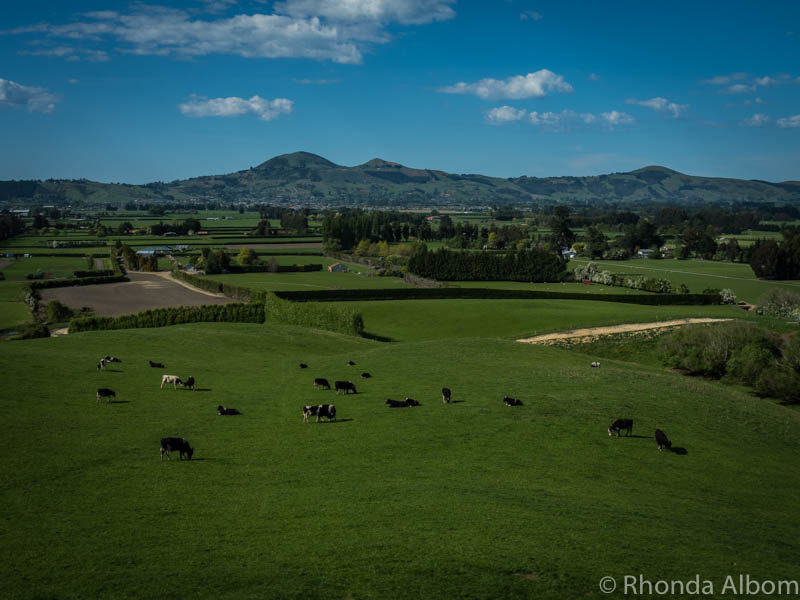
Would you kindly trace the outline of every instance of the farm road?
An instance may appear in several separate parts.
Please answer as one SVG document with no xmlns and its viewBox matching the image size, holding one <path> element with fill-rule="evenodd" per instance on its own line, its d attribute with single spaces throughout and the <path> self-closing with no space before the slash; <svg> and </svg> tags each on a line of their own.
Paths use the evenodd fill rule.
<svg viewBox="0 0 800 600">
<path fill-rule="evenodd" d="M 42 290 L 42 301 L 45 305 L 49 300 L 57 299 L 71 308 L 91 307 L 98 316 L 114 316 L 137 313 L 149 309 L 166 307 L 189 306 L 232 303 L 237 301 L 222 295 L 218 295 L 181 285 L 170 277 L 168 273 L 151 273 L 129 272 L 130 281 L 121 283 L 55 288 Z"/>
<path fill-rule="evenodd" d="M 545 344 L 565 339 L 576 338 L 590 338 L 598 336 L 629 332 L 680 326 L 689 324 L 718 322 L 725 321 L 729 321 L 732 319 L 714 318 L 689 318 L 676 320 L 656 322 L 618 325 L 614 326 L 587 328 L 564 332 L 547 334 L 518 340 L 518 342 L 536 344 Z"/>
</svg>

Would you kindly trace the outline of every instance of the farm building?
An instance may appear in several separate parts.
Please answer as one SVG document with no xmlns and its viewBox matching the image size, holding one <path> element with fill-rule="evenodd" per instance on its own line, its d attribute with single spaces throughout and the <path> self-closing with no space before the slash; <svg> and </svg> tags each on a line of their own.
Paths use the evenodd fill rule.
<svg viewBox="0 0 800 600">
<path fill-rule="evenodd" d="M 136 254 L 146 256 L 164 254 L 171 252 L 171 248 L 168 246 L 159 246 L 157 247 L 148 247 L 137 250 Z"/>
<path fill-rule="evenodd" d="M 341 263 L 334 263 L 328 267 L 328 271 L 331 272 L 347 272 L 348 268 L 344 265 Z"/>
<path fill-rule="evenodd" d="M 651 249 L 641 249 L 637 252 L 637 256 L 640 258 L 648 258 L 652 255 L 654 251 Z"/>
</svg>

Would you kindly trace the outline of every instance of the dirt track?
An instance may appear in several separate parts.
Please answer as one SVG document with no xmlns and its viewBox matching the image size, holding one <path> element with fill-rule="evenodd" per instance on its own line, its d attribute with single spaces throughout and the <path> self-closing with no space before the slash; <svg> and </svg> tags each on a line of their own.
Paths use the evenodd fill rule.
<svg viewBox="0 0 800 600">
<path fill-rule="evenodd" d="M 593 338 L 598 336 L 663 328 L 680 326 L 689 324 L 719 322 L 732 320 L 719 318 L 688 318 L 676 320 L 658 322 L 642 323 L 580 329 L 543 335 L 517 340 L 518 342 L 536 344 L 546 344 L 565 339 L 580 338 Z"/>
<path fill-rule="evenodd" d="M 78 309 L 84 306 L 90 306 L 97 315 L 112 316 L 132 314 L 153 308 L 231 303 L 236 301 L 225 296 L 194 289 L 180 284 L 171 278 L 168 273 L 129 273 L 130 282 L 46 289 L 41 291 L 43 305 L 55 298 L 72 308 Z"/>
</svg>

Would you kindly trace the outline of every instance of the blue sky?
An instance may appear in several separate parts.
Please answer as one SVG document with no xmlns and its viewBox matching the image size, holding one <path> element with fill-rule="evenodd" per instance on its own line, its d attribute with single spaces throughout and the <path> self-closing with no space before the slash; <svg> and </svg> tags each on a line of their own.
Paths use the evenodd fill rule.
<svg viewBox="0 0 800 600">
<path fill-rule="evenodd" d="M 692 174 L 776 181 L 800 179 L 800 2 L 559 2 L 524 0 L 193 0 L 150 3 L 28 0 L 5 9 L 0 25 L 0 179 L 73 178 L 139 183 L 234 171 L 254 166 L 278 154 L 306 150 L 348 167 L 378 157 L 415 167 L 498 176 L 586 175 L 631 170 L 654 163 Z"/>
</svg>

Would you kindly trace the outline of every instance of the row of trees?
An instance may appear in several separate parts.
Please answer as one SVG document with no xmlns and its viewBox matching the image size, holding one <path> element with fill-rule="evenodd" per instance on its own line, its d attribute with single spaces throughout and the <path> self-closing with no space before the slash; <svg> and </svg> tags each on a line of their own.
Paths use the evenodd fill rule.
<svg viewBox="0 0 800 600">
<path fill-rule="evenodd" d="M 5 240 L 24 231 L 24 224 L 22 220 L 15 215 L 9 214 L 0 214 L 0 241 Z"/>
<path fill-rule="evenodd" d="M 749 262 L 757 278 L 775 280 L 800 279 L 800 229 L 784 230 L 782 242 L 772 239 L 758 240 L 751 248 L 749 254 Z"/>
<path fill-rule="evenodd" d="M 456 252 L 441 248 L 435 251 L 430 251 L 423 243 L 409 259 L 407 271 L 425 278 L 449 281 L 492 281 L 556 282 L 563 280 L 566 273 L 564 262 L 556 255 L 545 250 L 536 248 L 512 253 L 466 252 Z"/>
</svg>

